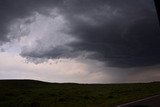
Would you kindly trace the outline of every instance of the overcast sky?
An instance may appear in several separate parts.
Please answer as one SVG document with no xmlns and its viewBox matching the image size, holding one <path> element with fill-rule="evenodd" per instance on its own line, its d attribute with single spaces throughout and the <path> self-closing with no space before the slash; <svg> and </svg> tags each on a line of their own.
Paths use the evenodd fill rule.
<svg viewBox="0 0 160 107">
<path fill-rule="evenodd" d="M 0 79 L 32 79 L 53 82 L 67 82 L 90 83 L 137 82 L 160 81 L 160 28 L 153 0 L 0 0 L 0 75 Z"/>
</svg>

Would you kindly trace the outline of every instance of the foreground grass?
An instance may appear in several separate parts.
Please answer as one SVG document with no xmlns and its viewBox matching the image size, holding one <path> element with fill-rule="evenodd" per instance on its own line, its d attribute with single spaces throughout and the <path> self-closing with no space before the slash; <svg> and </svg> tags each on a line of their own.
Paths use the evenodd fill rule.
<svg viewBox="0 0 160 107">
<path fill-rule="evenodd" d="M 0 107 L 113 107 L 116 105 L 131 101 L 153 95 L 158 94 L 160 94 L 160 83 L 150 83 L 128 84 L 74 84 L 70 83 L 63 84 L 39 82 L 40 81 L 22 80 L 1 80 L 0 83 Z"/>
</svg>

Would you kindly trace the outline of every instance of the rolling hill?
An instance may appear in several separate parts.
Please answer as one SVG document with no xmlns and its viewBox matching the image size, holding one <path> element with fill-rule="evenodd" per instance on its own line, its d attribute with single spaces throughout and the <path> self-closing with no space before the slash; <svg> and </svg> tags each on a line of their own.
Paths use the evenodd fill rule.
<svg viewBox="0 0 160 107">
<path fill-rule="evenodd" d="M 160 82 L 144 83 L 121 84 L 87 84 L 65 83 L 48 83 L 39 81 L 31 80 L 0 80 L 0 107 L 113 107 L 119 104 L 143 98 L 149 96 L 160 94 Z"/>
</svg>

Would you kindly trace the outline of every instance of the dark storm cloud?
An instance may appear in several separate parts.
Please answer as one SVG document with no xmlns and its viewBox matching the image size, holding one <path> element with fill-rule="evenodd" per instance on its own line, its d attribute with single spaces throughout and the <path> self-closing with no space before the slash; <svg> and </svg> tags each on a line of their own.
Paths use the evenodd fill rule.
<svg viewBox="0 0 160 107">
<path fill-rule="evenodd" d="M 63 15 L 68 22 L 68 26 L 70 29 L 70 31 L 66 32 L 79 40 L 71 43 L 65 44 L 72 48 L 72 51 L 66 49 L 65 46 L 56 47 L 48 47 L 48 51 L 41 51 L 41 53 L 37 53 L 36 49 L 29 51 L 22 50 L 21 55 L 25 57 L 42 58 L 53 58 L 66 56 L 71 57 L 76 56 L 75 53 L 82 51 L 91 52 L 96 53 L 86 57 L 91 58 L 98 60 L 106 61 L 110 66 L 121 67 L 127 67 L 144 66 L 158 64 L 160 63 L 160 29 L 158 24 L 158 20 L 155 9 L 154 5 L 153 0 L 122 0 L 124 1 L 116 0 L 65 0 L 61 1 L 57 0 L 14 0 L 1 0 L 0 4 L 1 10 L 0 26 L 1 32 L 0 37 L 0 41 L 9 41 L 10 38 L 6 37 L 8 23 L 12 21 L 17 18 L 21 18 L 26 17 L 30 15 L 35 11 L 41 12 L 47 15 L 44 7 L 53 8 L 55 7 L 59 10 L 59 14 Z M 49 40 L 47 43 L 50 44 Z"/>
<path fill-rule="evenodd" d="M 117 1 L 108 1 L 92 2 L 90 7 L 90 4 L 83 4 L 82 9 L 80 8 L 74 8 L 80 6 L 78 3 L 73 9 L 71 5 L 70 8 L 75 12 L 67 17 L 71 24 L 72 29 L 71 33 L 82 41 L 78 42 L 72 43 L 69 45 L 76 50 L 84 50 L 93 52 L 97 52 L 101 56 L 100 60 L 107 61 L 110 66 L 121 67 L 145 66 L 150 65 L 159 64 L 160 60 L 160 29 L 158 24 L 158 20 L 154 6 L 153 1 L 149 0 L 139 0 L 133 1 L 127 0 L 121 1 L 115 0 Z M 78 14 L 83 15 L 83 19 L 79 19 Z M 78 11 L 81 9 L 82 13 Z M 94 21 L 91 24 L 90 21 Z M 95 59 L 99 59 L 96 56 Z"/>
</svg>

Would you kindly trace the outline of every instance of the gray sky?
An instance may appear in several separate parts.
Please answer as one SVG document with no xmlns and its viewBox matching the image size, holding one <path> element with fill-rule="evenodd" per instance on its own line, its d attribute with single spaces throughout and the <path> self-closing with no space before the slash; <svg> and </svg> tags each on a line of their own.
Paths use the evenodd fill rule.
<svg viewBox="0 0 160 107">
<path fill-rule="evenodd" d="M 1 0 L 0 3 L 0 60 L 0 79 L 34 79 L 52 82 L 67 82 L 90 83 L 101 83 L 124 82 L 141 82 L 156 81 L 160 80 L 160 35 L 160 28 L 158 24 L 158 19 L 153 0 L 108 0 Z"/>
</svg>

